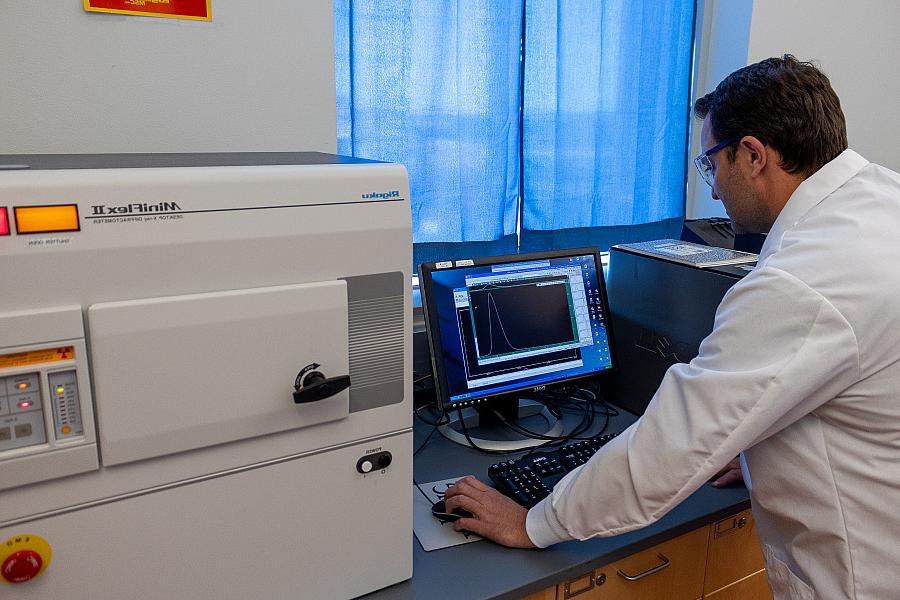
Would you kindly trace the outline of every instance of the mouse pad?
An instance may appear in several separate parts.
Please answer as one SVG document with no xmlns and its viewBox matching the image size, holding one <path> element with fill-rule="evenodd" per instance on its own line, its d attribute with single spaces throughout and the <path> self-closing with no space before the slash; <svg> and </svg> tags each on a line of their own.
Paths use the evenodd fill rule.
<svg viewBox="0 0 900 600">
<path fill-rule="evenodd" d="M 484 539 L 472 533 L 455 532 L 452 523 L 442 523 L 432 515 L 431 508 L 432 504 L 443 498 L 443 494 L 449 485 L 461 478 L 457 477 L 428 483 L 420 483 L 421 490 L 427 495 L 427 500 L 413 484 L 413 523 L 415 535 L 425 552 L 478 541 Z"/>
</svg>

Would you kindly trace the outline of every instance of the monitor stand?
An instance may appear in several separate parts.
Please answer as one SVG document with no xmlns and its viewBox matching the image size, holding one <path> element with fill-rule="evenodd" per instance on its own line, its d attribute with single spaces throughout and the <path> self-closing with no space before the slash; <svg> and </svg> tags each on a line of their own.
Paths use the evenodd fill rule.
<svg viewBox="0 0 900 600">
<path fill-rule="evenodd" d="M 450 441 L 466 446 L 471 446 L 469 439 L 480 449 L 503 452 L 512 452 L 545 444 L 546 440 L 523 437 L 514 433 L 495 413 L 500 412 L 505 420 L 516 422 L 529 417 L 540 416 L 546 421 L 546 430 L 540 431 L 530 425 L 527 428 L 545 436 L 560 436 L 563 431 L 563 423 L 547 409 L 545 405 L 530 399 L 513 398 L 509 400 L 493 401 L 477 407 L 450 411 L 448 423 L 438 427 L 439 432 Z M 519 436 L 512 439 L 503 439 L 512 435 Z"/>
</svg>

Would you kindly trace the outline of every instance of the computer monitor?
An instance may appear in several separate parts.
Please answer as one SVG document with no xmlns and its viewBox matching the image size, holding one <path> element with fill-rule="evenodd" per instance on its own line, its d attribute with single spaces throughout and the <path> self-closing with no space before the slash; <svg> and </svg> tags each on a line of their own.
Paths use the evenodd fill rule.
<svg viewBox="0 0 900 600">
<path fill-rule="evenodd" d="M 616 365 L 612 335 L 607 318 L 608 305 L 599 251 L 588 248 L 452 261 L 423 263 L 419 266 L 420 286 L 439 409 L 451 415 L 465 408 L 477 410 L 482 427 L 489 416 L 499 409 L 504 419 L 522 417 L 519 400 L 539 394 L 551 386 L 614 371 Z M 480 448 L 515 450 L 542 442 L 533 440 L 495 440 L 478 438 Z M 454 425 L 441 428 L 449 439 L 465 444 L 473 441 L 467 425 L 476 421 L 463 418 L 461 434 Z M 561 424 L 552 422 L 547 436 L 561 430 Z"/>
</svg>

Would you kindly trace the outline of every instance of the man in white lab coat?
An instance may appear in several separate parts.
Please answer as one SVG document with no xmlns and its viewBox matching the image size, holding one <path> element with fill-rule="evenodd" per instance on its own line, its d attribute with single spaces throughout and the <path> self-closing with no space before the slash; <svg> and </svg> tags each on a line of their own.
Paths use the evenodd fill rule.
<svg viewBox="0 0 900 600">
<path fill-rule="evenodd" d="M 642 418 L 558 484 L 550 496 L 528 511 L 473 478 L 466 478 L 447 494 L 447 507 L 468 509 L 475 517 L 457 521 L 456 525 L 510 546 L 543 547 L 565 540 L 617 535 L 652 523 L 721 471 L 739 452 L 775 598 L 872 599 L 900 598 L 900 280 L 900 176 L 849 151 L 843 112 L 827 77 L 812 65 L 785 55 L 739 69 L 695 104 L 704 151 L 694 162 L 738 228 L 748 232 L 769 232 L 756 268 L 727 293 L 717 311 L 715 325 L 693 361 L 670 368 Z"/>
</svg>

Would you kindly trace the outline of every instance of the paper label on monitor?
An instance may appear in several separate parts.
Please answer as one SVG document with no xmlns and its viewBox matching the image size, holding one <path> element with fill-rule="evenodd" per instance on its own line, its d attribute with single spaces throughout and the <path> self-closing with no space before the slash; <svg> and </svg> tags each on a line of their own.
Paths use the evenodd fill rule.
<svg viewBox="0 0 900 600">
<path fill-rule="evenodd" d="M 466 260 L 460 260 L 456 261 L 456 266 L 459 267 L 473 266 L 474 264 L 473 260 L 469 259 L 464 259 Z"/>
<path fill-rule="evenodd" d="M 440 262 L 436 262 L 435 264 L 435 268 L 437 269 L 451 268 L 453 265 L 452 261 L 442 261 Z"/>
</svg>

